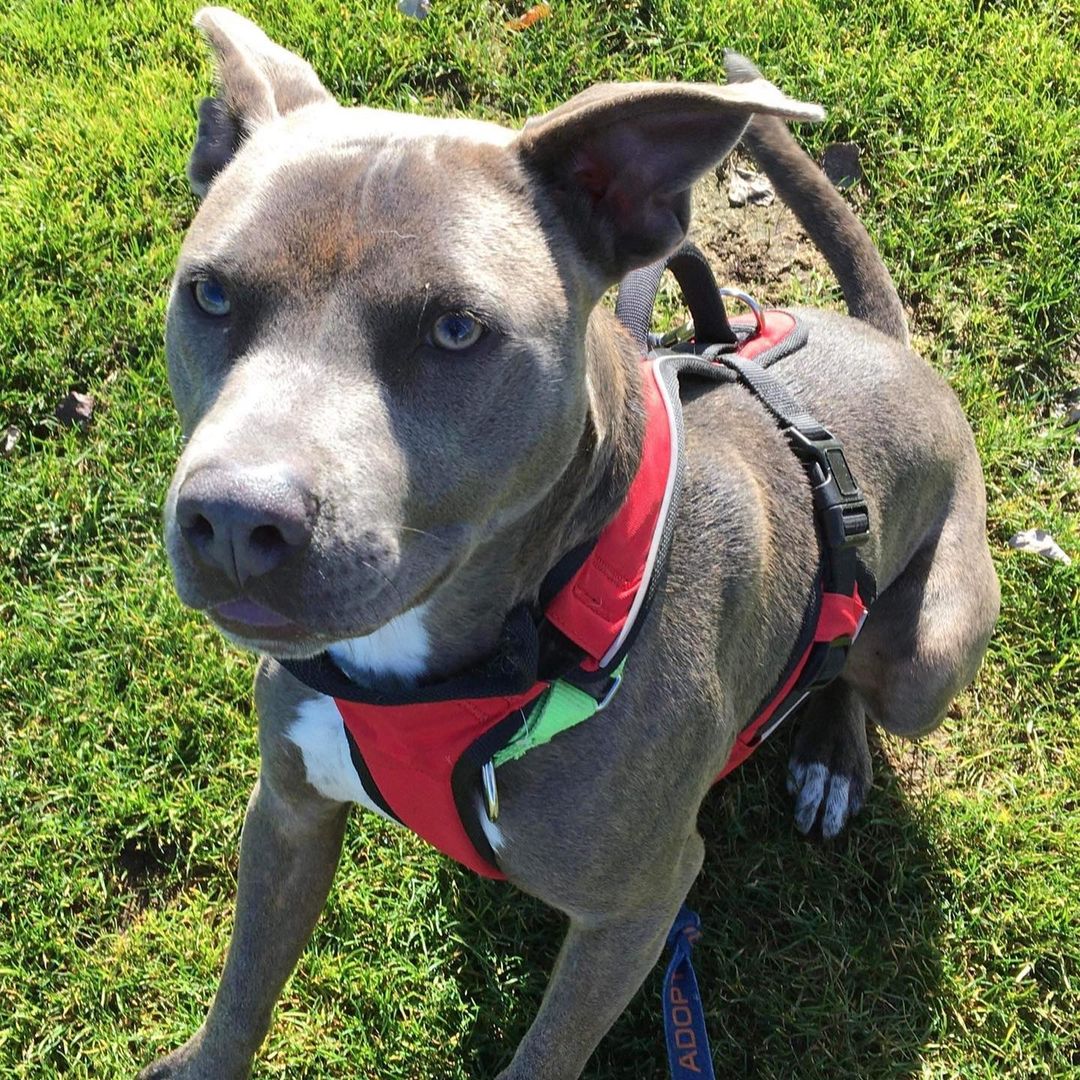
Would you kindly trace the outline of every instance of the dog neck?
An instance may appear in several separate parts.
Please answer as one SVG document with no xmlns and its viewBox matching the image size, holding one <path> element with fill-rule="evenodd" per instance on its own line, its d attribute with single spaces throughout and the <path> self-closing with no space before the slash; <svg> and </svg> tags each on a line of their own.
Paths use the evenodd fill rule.
<svg viewBox="0 0 1080 1080">
<path fill-rule="evenodd" d="M 577 451 L 567 468 L 537 505 L 478 548 L 438 592 L 367 637 L 338 643 L 329 649 L 333 658 L 349 675 L 361 679 L 393 677 L 408 682 L 448 676 L 480 660 L 495 648 L 507 615 L 518 603 L 535 601 L 543 578 L 563 555 L 596 536 L 621 507 L 640 462 L 645 425 L 639 348 L 609 311 L 597 307 L 590 317 L 586 335 L 586 372 L 590 405 Z"/>
</svg>

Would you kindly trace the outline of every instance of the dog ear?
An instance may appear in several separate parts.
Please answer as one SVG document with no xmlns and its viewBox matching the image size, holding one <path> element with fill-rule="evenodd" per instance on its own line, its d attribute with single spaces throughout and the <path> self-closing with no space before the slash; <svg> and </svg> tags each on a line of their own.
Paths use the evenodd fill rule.
<svg viewBox="0 0 1080 1080">
<path fill-rule="evenodd" d="M 226 8 L 206 7 L 197 12 L 193 22 L 204 36 L 214 55 L 218 95 L 200 103 L 198 133 L 187 171 L 193 191 L 201 198 L 205 195 L 213 179 L 235 154 L 242 141 L 260 125 L 309 104 L 333 101 L 307 62 L 273 42 L 255 24 Z"/>
<path fill-rule="evenodd" d="M 579 245 L 606 285 L 673 250 L 685 236 L 690 218 L 690 189 L 695 180 L 732 151 L 753 113 L 768 113 L 792 120 L 821 120 L 825 114 L 820 107 L 790 99 L 755 71 L 756 78 L 720 85 L 665 83 L 605 84 L 588 89 L 553 111 L 528 121 L 515 143 L 524 161 L 545 188 Z"/>
</svg>

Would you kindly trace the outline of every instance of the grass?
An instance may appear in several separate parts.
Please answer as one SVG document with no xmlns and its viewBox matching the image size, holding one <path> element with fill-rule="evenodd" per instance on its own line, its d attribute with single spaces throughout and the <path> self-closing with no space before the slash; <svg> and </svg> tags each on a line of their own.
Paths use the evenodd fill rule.
<svg viewBox="0 0 1080 1080">
<path fill-rule="evenodd" d="M 256 13 L 271 35 L 305 55 L 339 98 L 401 108 L 519 120 L 602 78 L 717 78 L 724 46 L 748 53 L 789 92 L 827 105 L 830 119 L 802 135 L 813 151 L 841 138 L 861 145 L 867 174 L 860 210 L 911 305 L 919 347 L 956 387 L 978 436 L 990 492 L 990 532 L 1004 591 L 1003 617 L 983 671 L 940 734 L 922 747 L 884 746 L 868 809 L 846 841 L 824 848 L 796 838 L 781 780 L 785 747 L 773 745 L 711 796 L 701 816 L 710 856 L 691 897 L 707 926 L 699 963 L 718 1071 L 731 1077 L 1080 1078 L 1080 445 L 1053 410 L 1080 381 L 1080 35 L 1075 0 L 763 0 L 554 3 L 552 17 L 516 36 L 501 25 L 524 6 L 436 0 L 425 24 L 402 20 L 391 3 L 271 2 Z M 22 429 L 14 454 L 0 461 L 0 1075 L 15 1078 L 126 1076 L 199 1024 L 227 943 L 241 812 L 257 768 L 248 658 L 233 651 L 174 599 L 159 541 L 159 510 L 179 441 L 165 382 L 161 340 L 165 284 L 193 203 L 182 172 L 194 132 L 193 102 L 210 81 L 187 3 L 21 1 L 0 13 L 0 423 Z M 494 1075 L 538 1004 L 561 926 L 555 916 L 503 886 L 475 879 L 369 816 L 356 816 L 328 910 L 283 999 L 256 1076 L 464 1077 Z M 663 1074 L 656 976 L 590 1062 L 589 1077 Z M 1006 549 L 1012 532 L 1045 526 L 1078 561 L 1067 568 Z M 98 406 L 88 430 L 61 430 L 50 417 L 70 388 L 92 391 Z"/>
</svg>

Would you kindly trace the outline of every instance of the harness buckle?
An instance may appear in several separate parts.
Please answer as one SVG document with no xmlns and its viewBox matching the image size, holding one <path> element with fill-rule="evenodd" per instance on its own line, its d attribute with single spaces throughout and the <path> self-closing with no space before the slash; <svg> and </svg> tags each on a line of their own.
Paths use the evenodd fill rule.
<svg viewBox="0 0 1080 1080">
<path fill-rule="evenodd" d="M 495 761 L 489 758 L 481 767 L 481 786 L 485 810 L 490 823 L 496 823 L 500 809 Z M 621 667 L 611 674 L 610 681 L 603 694 L 597 701 L 595 712 L 599 713 L 608 706 L 621 686 L 623 677 Z"/>
<path fill-rule="evenodd" d="M 621 686 L 622 678 L 621 669 L 612 674 L 610 684 L 603 695 L 598 701 L 596 707 L 596 712 L 598 713 L 604 710 L 610 703 Z"/>
<path fill-rule="evenodd" d="M 813 438 L 797 428 L 789 427 L 786 432 L 799 459 L 814 466 L 813 500 L 815 508 L 823 527 L 828 545 L 835 549 L 844 549 L 863 543 L 869 535 L 870 525 L 868 505 L 848 465 L 842 444 L 829 433 L 823 438 Z"/>
<path fill-rule="evenodd" d="M 690 342 L 695 336 L 695 325 L 693 319 L 690 319 L 680 325 L 669 330 L 658 336 L 655 344 L 662 348 L 670 348 L 676 345 Z"/>
</svg>

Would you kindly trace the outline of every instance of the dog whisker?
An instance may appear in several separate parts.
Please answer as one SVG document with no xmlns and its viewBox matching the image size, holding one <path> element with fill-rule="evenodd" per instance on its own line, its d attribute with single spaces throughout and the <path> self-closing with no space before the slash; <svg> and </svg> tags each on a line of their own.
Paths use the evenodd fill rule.
<svg viewBox="0 0 1080 1080">
<path fill-rule="evenodd" d="M 399 527 L 401 531 L 406 532 L 414 533 L 420 536 L 425 537 L 447 548 L 454 548 L 457 546 L 432 532 L 427 530 L 403 525 Z"/>
</svg>

